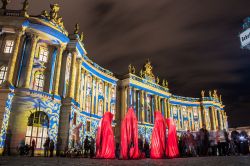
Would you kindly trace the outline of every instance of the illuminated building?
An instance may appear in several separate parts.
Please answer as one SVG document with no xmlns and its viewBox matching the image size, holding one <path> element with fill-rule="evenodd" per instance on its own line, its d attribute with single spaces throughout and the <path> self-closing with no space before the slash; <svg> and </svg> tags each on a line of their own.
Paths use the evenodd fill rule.
<svg viewBox="0 0 250 166">
<path fill-rule="evenodd" d="M 165 79 L 161 84 L 159 78 L 154 76 L 150 61 L 146 62 L 138 77 L 133 66 L 129 64 L 129 73 L 121 78 L 116 78 L 112 72 L 101 67 L 89 59 L 83 43 L 83 35 L 79 33 L 79 25 L 75 24 L 75 29 L 73 33 L 68 33 L 63 26 L 62 18 L 58 14 L 59 6 L 56 4 L 50 6 L 50 11 L 43 11 L 39 16 L 29 16 L 27 12 L 28 4 L 27 0 L 24 1 L 22 10 L 6 10 L 7 0 L 2 0 L 2 2 L 6 2 L 0 10 L 0 25 L 1 29 L 0 38 L 1 47 L 0 66 L 0 82 L 1 86 L 0 91 L 0 123 L 1 127 L 0 140 L 0 149 L 2 153 L 7 140 L 11 140 L 10 142 L 11 150 L 15 150 L 21 140 L 28 144 L 35 138 L 37 146 L 37 151 L 42 150 L 45 139 L 49 136 L 62 152 L 66 146 L 71 147 L 75 145 L 74 130 L 80 123 L 84 124 L 79 128 L 80 140 L 81 145 L 86 135 L 95 137 L 96 130 L 99 122 L 104 112 L 109 111 L 115 115 L 113 124 L 117 142 L 119 139 L 120 123 L 125 114 L 126 110 L 131 106 L 135 108 L 139 123 L 139 133 L 149 140 L 152 131 L 154 116 L 154 110 L 160 110 L 165 117 L 173 117 L 180 132 L 189 129 L 196 132 L 204 123 L 209 130 L 214 130 L 218 127 L 221 129 L 227 129 L 227 117 L 220 97 L 218 97 L 216 90 L 209 92 L 209 96 L 205 98 L 203 90 L 201 98 L 180 97 L 170 93 L 168 87 L 168 83 Z"/>
</svg>

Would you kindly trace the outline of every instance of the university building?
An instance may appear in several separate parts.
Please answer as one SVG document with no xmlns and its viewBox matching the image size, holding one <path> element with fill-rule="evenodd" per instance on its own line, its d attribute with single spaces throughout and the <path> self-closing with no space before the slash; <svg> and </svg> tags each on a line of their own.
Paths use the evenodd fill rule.
<svg viewBox="0 0 250 166">
<path fill-rule="evenodd" d="M 171 93 L 168 88 L 168 82 L 160 79 L 153 74 L 153 67 L 149 59 L 138 73 L 133 66 L 129 65 L 128 74 L 118 78 L 110 71 L 103 68 L 88 58 L 83 42 L 83 35 L 79 33 L 79 25 L 76 24 L 74 32 L 68 33 L 63 24 L 62 19 L 58 14 L 59 8 L 58 4 L 50 5 L 50 11 L 42 11 L 40 15 L 32 16 L 27 13 L 28 1 L 24 1 L 22 9 L 18 10 L 7 10 L 8 1 L 2 0 L 3 4 L 0 10 L 0 129 L 0 153 L 2 153 L 5 147 L 10 145 L 11 150 L 14 154 L 20 141 L 24 140 L 26 144 L 30 144 L 32 140 L 36 140 L 36 148 L 42 150 L 46 138 L 50 137 L 61 151 L 66 147 L 71 147 L 75 145 L 74 129 L 79 127 L 80 143 L 82 144 L 86 135 L 94 137 L 100 120 L 104 112 L 108 111 L 114 114 L 113 128 L 117 142 L 119 140 L 121 122 L 129 107 L 134 107 L 138 120 L 139 134 L 150 141 L 154 120 L 154 110 L 160 110 L 165 118 L 172 117 L 176 124 L 178 131 L 196 131 L 204 125 L 210 130 L 227 129 L 227 117 L 221 99 L 216 90 L 210 91 L 206 97 L 203 90 L 200 98 L 196 98 L 177 96 Z"/>
</svg>

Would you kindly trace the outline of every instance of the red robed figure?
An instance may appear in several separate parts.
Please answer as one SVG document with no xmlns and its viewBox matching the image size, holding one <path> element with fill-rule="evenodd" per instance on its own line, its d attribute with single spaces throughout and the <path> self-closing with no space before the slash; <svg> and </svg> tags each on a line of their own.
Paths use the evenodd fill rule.
<svg viewBox="0 0 250 166">
<path fill-rule="evenodd" d="M 113 115 L 112 113 L 108 112 L 106 112 L 100 122 L 97 130 L 96 143 L 96 158 L 100 158 L 111 159 L 115 158 L 115 143 L 114 136 L 111 124 L 112 123 Z"/>
<path fill-rule="evenodd" d="M 129 108 L 128 112 L 127 113 L 122 122 L 121 129 L 121 158 L 124 159 L 129 159 L 127 158 L 134 159 L 138 159 L 140 155 L 138 144 L 138 123 L 137 118 L 134 112 L 133 108 Z"/>
<path fill-rule="evenodd" d="M 165 120 L 162 115 L 161 112 L 157 111 L 154 114 L 155 119 L 154 126 L 152 134 L 151 142 L 151 146 L 150 157 L 153 159 L 159 159 L 164 157 L 165 150 L 166 134 L 166 127 Z"/>
<path fill-rule="evenodd" d="M 168 128 L 168 136 L 166 146 L 166 156 L 169 158 L 174 158 L 179 156 L 178 141 L 177 136 L 176 127 L 172 118 L 167 118 L 166 121 Z"/>
</svg>

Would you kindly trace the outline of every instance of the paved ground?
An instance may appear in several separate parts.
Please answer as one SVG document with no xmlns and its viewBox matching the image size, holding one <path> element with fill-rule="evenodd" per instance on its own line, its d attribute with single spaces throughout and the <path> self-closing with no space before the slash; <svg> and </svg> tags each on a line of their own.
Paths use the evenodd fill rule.
<svg viewBox="0 0 250 166">
<path fill-rule="evenodd" d="M 190 166 L 188 165 L 197 166 L 250 166 L 250 156 L 240 156 L 218 157 L 206 157 L 188 158 L 166 159 L 154 160 L 150 159 L 136 160 L 105 160 L 97 159 L 75 158 L 61 158 L 53 157 L 55 158 L 33 157 L 35 158 L 27 157 L 14 156 L 12 157 L 0 157 L 0 165 L 8 165 L 15 166 L 13 165 L 26 166 L 34 165 L 39 166 L 43 166 L 48 165 L 59 166 L 64 165 L 62 166 L 73 165 L 81 166 L 96 165 L 112 165 L 110 166 L 118 165 L 145 166 L 152 165 L 156 165 L 163 166 L 161 165 L 172 166 L 178 166 L 176 165 L 185 166 Z"/>
</svg>

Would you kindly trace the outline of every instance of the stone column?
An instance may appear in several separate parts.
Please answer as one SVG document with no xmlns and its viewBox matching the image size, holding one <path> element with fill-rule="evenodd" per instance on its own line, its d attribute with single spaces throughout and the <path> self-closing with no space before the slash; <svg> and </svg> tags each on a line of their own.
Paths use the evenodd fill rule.
<svg viewBox="0 0 250 166">
<path fill-rule="evenodd" d="M 98 101 L 99 87 L 100 80 L 98 77 L 96 80 L 96 87 L 95 100 L 95 108 L 94 106 L 95 110 L 94 112 L 97 116 L 99 110 L 97 109 L 99 109 L 98 106 Z"/>
<path fill-rule="evenodd" d="M 163 118 L 167 118 L 167 99 L 164 98 L 163 100 L 164 110 L 164 115 L 165 117 Z"/>
<path fill-rule="evenodd" d="M 141 122 L 144 123 L 145 121 L 144 108 L 144 93 L 141 89 L 140 94 L 140 109 L 139 110 L 141 114 Z"/>
<path fill-rule="evenodd" d="M 156 94 L 154 97 L 154 110 L 159 110 L 158 107 L 158 102 Z M 152 110 L 153 112 L 153 109 Z"/>
<path fill-rule="evenodd" d="M 13 82 L 13 78 L 15 70 L 15 67 L 17 62 L 17 58 L 19 50 L 19 49 L 21 38 L 24 32 L 23 30 L 18 30 L 16 34 L 17 34 L 15 42 L 15 46 L 14 47 L 13 52 L 8 65 L 8 69 L 6 77 L 6 82 L 12 85 L 14 84 Z"/>
<path fill-rule="evenodd" d="M 76 81 L 77 85 L 76 83 L 76 88 L 75 97 L 77 102 L 79 102 L 80 94 L 81 80 L 81 75 L 82 71 L 81 73 L 82 66 L 81 68 L 82 64 L 82 60 L 83 59 L 79 58 L 77 60 L 77 76 Z"/>
<path fill-rule="evenodd" d="M 203 125 L 202 118 L 201 109 L 202 108 L 198 107 L 198 111 L 199 119 L 199 128 L 202 128 L 202 123 Z"/>
<path fill-rule="evenodd" d="M 94 99 L 97 88 L 96 90 L 97 85 L 96 87 L 97 80 L 98 79 L 94 76 L 93 75 L 92 82 L 92 94 L 91 98 L 92 96 L 91 101 L 91 113 L 94 114 L 95 113 L 94 106 L 94 102 L 95 104 Z"/>
<path fill-rule="evenodd" d="M 163 109 L 162 111 L 161 102 L 161 97 L 159 96 L 157 96 L 158 102 L 158 109 L 162 114 Z"/>
<path fill-rule="evenodd" d="M 167 118 L 170 118 L 171 114 L 170 116 L 170 107 L 169 98 L 167 101 Z"/>
<path fill-rule="evenodd" d="M 55 79 L 54 90 L 54 94 L 57 95 L 58 95 L 59 88 L 60 76 L 61 71 L 62 57 L 63 51 L 65 50 L 65 46 L 60 46 L 59 48 L 58 46 L 57 59 L 57 64 L 55 72 Z"/>
<path fill-rule="evenodd" d="M 177 107 L 178 111 L 177 114 L 178 112 L 178 130 L 182 129 L 181 128 L 180 114 L 181 108 L 180 110 L 180 106 Z"/>
<path fill-rule="evenodd" d="M 111 106 L 110 103 L 111 105 L 111 84 L 108 83 L 108 112 L 112 111 L 110 110 Z"/>
<path fill-rule="evenodd" d="M 107 86 L 107 84 L 108 83 L 104 82 L 104 112 L 108 111 L 105 109 L 107 109 L 106 106 L 107 98 L 106 100 L 107 92 L 107 88 L 106 90 Z"/>
<path fill-rule="evenodd" d="M 84 78 L 85 76 L 84 83 L 83 97 L 82 107 L 84 111 L 86 111 L 86 107 L 85 109 L 86 104 L 86 100 L 87 94 L 86 96 L 87 86 L 88 77 L 88 73 L 89 72 L 85 71 L 85 75 Z"/>
<path fill-rule="evenodd" d="M 27 64 L 25 73 L 25 77 L 24 88 L 30 88 L 30 83 L 31 77 L 33 66 L 35 53 L 37 45 L 38 40 L 39 40 L 38 36 L 35 35 L 31 35 L 31 48 L 30 55 L 29 55 Z"/>
<path fill-rule="evenodd" d="M 75 67 L 76 63 L 76 60 L 77 52 L 75 51 L 72 52 L 71 65 L 70 75 L 69 86 L 69 98 L 70 96 L 73 100 L 75 96 L 75 88 L 76 78 L 75 80 L 76 74 L 76 65 Z"/>
</svg>

